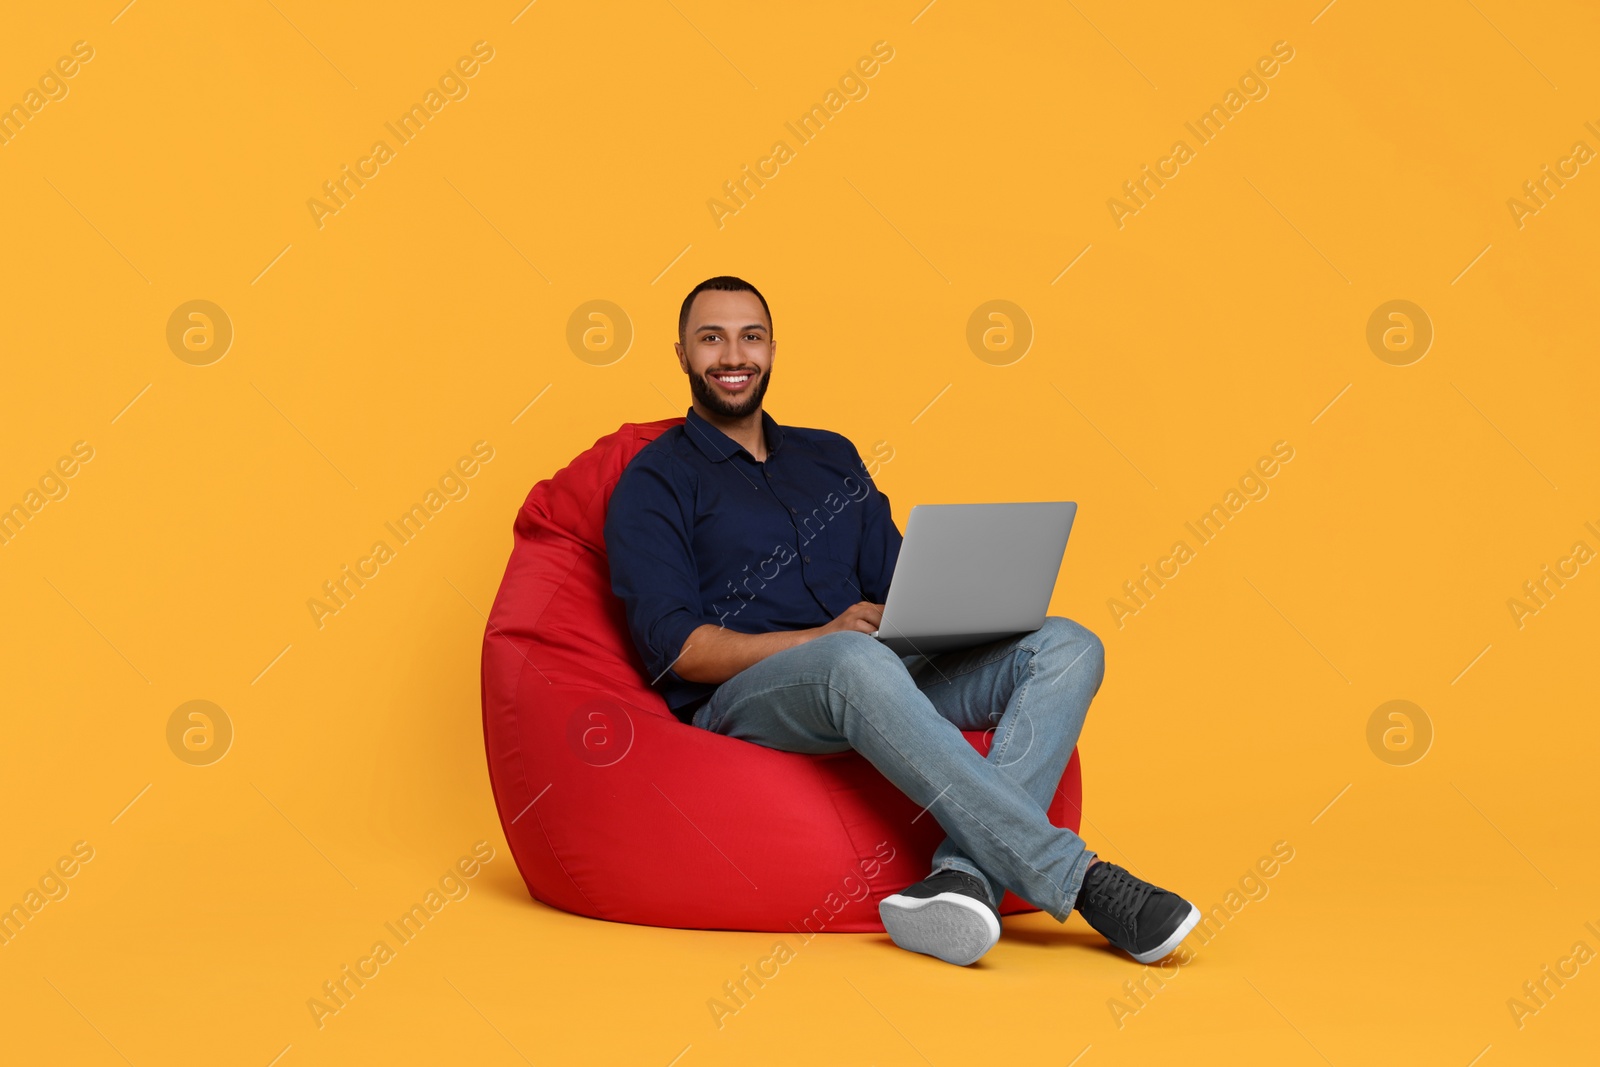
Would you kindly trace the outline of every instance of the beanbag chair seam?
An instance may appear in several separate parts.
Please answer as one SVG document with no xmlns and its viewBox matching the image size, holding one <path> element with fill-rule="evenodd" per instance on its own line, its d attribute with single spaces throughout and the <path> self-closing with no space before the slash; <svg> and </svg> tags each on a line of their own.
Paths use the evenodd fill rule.
<svg viewBox="0 0 1600 1067">
<path fill-rule="evenodd" d="M 555 846 L 549 833 L 543 824 L 542 816 L 538 811 L 535 803 L 533 813 L 540 831 L 548 849 L 565 876 L 597 916 L 600 910 L 573 876 L 565 861 Z"/>
<path fill-rule="evenodd" d="M 528 782 L 528 773 L 523 746 L 519 742 L 516 747 L 515 763 L 520 781 L 516 783 L 506 783 L 501 781 L 491 749 L 489 764 L 492 791 L 497 798 L 505 794 L 507 790 L 515 785 L 520 785 L 523 795 L 529 795 L 531 791 Z M 521 707 L 522 681 L 525 670 L 519 672 L 518 681 L 511 704 L 513 708 Z M 519 872 L 530 886 L 534 883 L 524 868 L 517 849 L 511 849 L 513 857 Z M 485 698 L 483 718 L 485 723 L 486 736 L 490 728 L 488 720 L 490 711 L 489 704 Z M 509 636 L 501 632 L 502 639 L 510 641 Z M 548 837 L 545 833 L 546 845 L 550 844 Z M 499 630 L 490 623 L 491 629 Z M 501 755 L 506 754 L 502 748 Z"/>
</svg>

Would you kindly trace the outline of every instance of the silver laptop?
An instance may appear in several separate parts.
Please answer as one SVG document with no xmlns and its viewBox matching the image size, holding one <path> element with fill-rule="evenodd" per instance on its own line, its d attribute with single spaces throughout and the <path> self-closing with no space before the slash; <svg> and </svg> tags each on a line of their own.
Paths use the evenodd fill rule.
<svg viewBox="0 0 1600 1067">
<path fill-rule="evenodd" d="M 873 635 L 899 655 L 928 654 L 964 648 L 1031 631 L 1042 627 L 1077 509 L 1076 502 L 917 505 L 912 507 L 879 629 Z"/>
</svg>

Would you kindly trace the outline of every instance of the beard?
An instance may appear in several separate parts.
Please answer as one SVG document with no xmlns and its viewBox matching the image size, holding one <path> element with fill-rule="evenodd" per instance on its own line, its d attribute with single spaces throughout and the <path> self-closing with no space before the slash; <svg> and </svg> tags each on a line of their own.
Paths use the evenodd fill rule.
<svg viewBox="0 0 1600 1067">
<path fill-rule="evenodd" d="M 730 400 L 725 398 L 717 391 L 717 387 L 705 380 L 705 376 L 690 375 L 691 391 L 693 398 L 709 411 L 723 418 L 740 418 L 748 415 L 760 407 L 770 382 L 771 368 L 764 372 L 752 372 L 757 374 L 754 384 L 746 395 Z"/>
</svg>

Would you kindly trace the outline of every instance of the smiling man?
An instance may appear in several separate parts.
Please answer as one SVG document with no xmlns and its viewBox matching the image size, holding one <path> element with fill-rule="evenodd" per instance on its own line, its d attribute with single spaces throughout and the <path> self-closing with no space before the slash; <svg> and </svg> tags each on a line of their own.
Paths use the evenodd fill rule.
<svg viewBox="0 0 1600 1067">
<path fill-rule="evenodd" d="M 857 750 L 947 831 L 926 879 L 880 901 L 880 916 L 896 945 L 965 966 L 982 957 L 1000 937 L 998 904 L 1007 887 L 1062 922 L 1076 909 L 1111 942 L 1145 964 L 1169 955 L 1200 919 L 1194 905 L 1095 856 L 1076 833 L 1052 825 L 1045 814 L 1104 674 L 1104 650 L 1097 636 L 1071 620 L 1049 616 L 1037 631 L 968 649 L 929 656 L 898 656 L 875 638 L 902 539 L 889 507 L 854 446 L 837 432 L 780 425 L 763 409 L 777 349 L 768 302 L 748 281 L 722 275 L 696 285 L 681 304 L 676 352 L 693 398 L 686 419 L 638 452 L 611 497 L 605 527 L 613 589 L 624 603 L 634 644 L 673 714 L 690 725 L 780 750 L 812 753 Z M 980 756 L 960 732 L 994 729 L 989 756 Z"/>
</svg>

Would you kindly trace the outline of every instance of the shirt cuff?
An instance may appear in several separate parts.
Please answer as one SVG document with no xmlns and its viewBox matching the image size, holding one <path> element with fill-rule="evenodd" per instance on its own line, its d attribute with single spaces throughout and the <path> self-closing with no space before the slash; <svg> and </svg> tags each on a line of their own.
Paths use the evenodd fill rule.
<svg viewBox="0 0 1600 1067">
<path fill-rule="evenodd" d="M 655 645 L 658 652 L 658 661 L 655 667 L 656 675 L 651 684 L 657 683 L 668 672 L 681 656 L 689 635 L 707 621 L 681 608 L 660 621 L 655 628 Z M 677 674 L 673 675 L 681 681 L 688 681 Z"/>
</svg>

